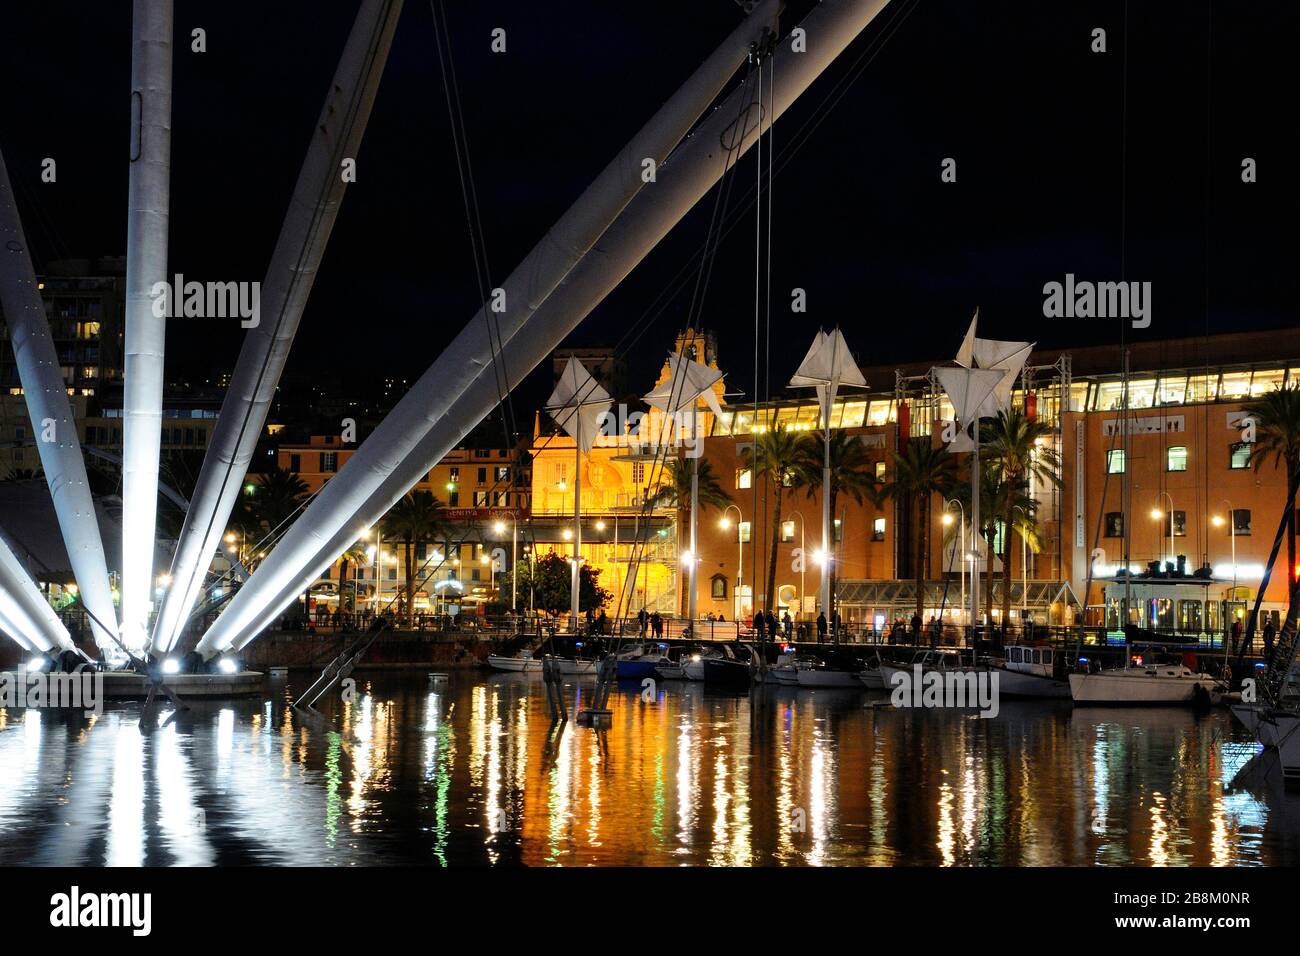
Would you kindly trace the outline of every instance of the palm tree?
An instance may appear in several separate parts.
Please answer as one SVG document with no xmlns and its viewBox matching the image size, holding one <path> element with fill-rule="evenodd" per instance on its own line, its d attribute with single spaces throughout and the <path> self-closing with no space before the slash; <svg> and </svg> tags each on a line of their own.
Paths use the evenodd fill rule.
<svg viewBox="0 0 1300 956">
<path fill-rule="evenodd" d="M 255 533 L 282 533 L 298 512 L 303 500 L 308 496 L 308 487 L 294 472 L 277 468 L 261 475 L 257 481 L 248 483 L 244 489 L 244 515 L 235 519 L 237 524 L 242 524 L 253 529 Z"/>
<path fill-rule="evenodd" d="M 1030 477 L 1057 486 L 1061 485 L 1059 453 L 1047 443 L 1056 430 L 1043 421 L 1030 417 L 1020 408 L 1013 407 L 999 412 L 996 418 L 981 424 L 982 459 L 997 467 L 1008 487 L 999 502 L 1001 510 L 993 513 L 1001 519 L 1004 530 L 1002 555 L 1004 588 L 1002 598 L 1002 621 L 1005 626 L 1009 617 L 1011 585 L 1010 531 L 1015 525 L 1015 510 L 1021 497 L 1027 497 Z"/>
<path fill-rule="evenodd" d="M 925 575 L 929 562 L 931 500 L 933 495 L 949 495 L 956 485 L 957 462 L 946 445 L 934 445 L 928 436 L 908 440 L 901 453 L 894 453 L 893 479 L 884 486 L 884 494 L 895 499 L 915 502 L 917 506 L 915 568 L 916 600 L 916 616 L 923 616 Z"/>
<path fill-rule="evenodd" d="M 673 507 L 676 511 L 676 524 L 678 540 L 683 540 L 683 533 L 689 534 L 692 476 L 692 464 L 680 458 L 665 462 L 666 473 L 663 483 L 649 498 L 650 507 Z M 698 460 L 697 487 L 697 498 L 700 508 L 722 509 L 731 503 L 731 498 L 724 489 L 710 462 L 702 457 Z M 684 570 L 681 574 L 681 614 L 687 613 L 689 602 L 688 588 L 689 574 Z"/>
<path fill-rule="evenodd" d="M 759 433 L 751 447 L 746 448 L 742 458 L 742 466 L 749 470 L 752 481 L 761 476 L 772 483 L 774 490 L 774 502 L 770 557 L 768 564 L 768 577 L 764 599 L 764 612 L 772 612 L 784 493 L 787 488 L 794 488 L 807 483 L 802 464 L 806 462 L 811 441 L 809 433 L 792 431 L 787 429 L 775 429 Z"/>
<path fill-rule="evenodd" d="M 442 518 L 443 504 L 429 491 L 413 491 L 406 495 L 391 508 L 381 521 L 382 533 L 387 537 L 400 541 L 404 549 L 404 568 L 405 572 L 404 595 L 407 628 L 414 628 L 416 581 L 415 555 L 417 548 L 446 533 L 446 526 Z"/>
<path fill-rule="evenodd" d="M 351 606 L 345 607 L 344 591 L 347 580 L 349 565 L 360 565 L 367 557 L 366 546 L 359 540 L 349 545 L 337 559 L 339 568 L 338 581 L 338 608 L 341 613 L 355 610 L 355 603 L 356 591 L 354 586 Z"/>
<path fill-rule="evenodd" d="M 1251 459 L 1257 472 L 1270 457 L 1275 468 L 1282 462 L 1285 466 L 1287 495 L 1300 468 L 1300 386 L 1289 385 L 1265 394 L 1260 399 L 1245 406 L 1243 414 L 1254 422 L 1256 440 L 1251 451 Z M 1296 550 L 1295 504 L 1293 500 L 1283 502 L 1287 523 L 1287 532 L 1289 580 L 1296 582 Z"/>
<path fill-rule="evenodd" d="M 1009 528 L 1023 538 L 1031 551 L 1037 555 L 1041 546 L 1036 526 L 1037 500 L 1028 494 L 1028 482 L 1025 478 L 1015 482 L 1007 480 L 998 464 L 981 462 L 980 500 L 981 526 L 977 531 L 986 543 L 986 581 L 984 591 L 986 618 L 992 621 L 994 566 L 993 556 L 999 530 Z M 956 496 L 969 511 L 970 505 L 969 482 L 964 482 L 956 491 Z M 1005 570 L 1010 534 L 1005 532 L 1002 552 Z M 1005 591 L 1009 592 L 1009 578 L 1004 578 Z M 1009 598 L 1004 594 L 1004 607 L 1008 605 Z"/>
<path fill-rule="evenodd" d="M 845 491 L 859 506 L 869 500 L 878 506 L 882 504 L 884 496 L 882 486 L 874 479 L 873 464 L 867 447 L 860 437 L 841 430 L 832 432 L 830 439 L 830 476 L 829 509 L 833 521 L 836 514 L 839 494 Z M 806 457 L 801 466 L 809 498 L 821 490 L 825 463 L 825 437 L 823 432 L 817 432 L 806 448 Z M 834 622 L 835 590 L 838 564 L 832 561 L 829 594 L 830 607 L 826 611 L 829 621 Z"/>
</svg>

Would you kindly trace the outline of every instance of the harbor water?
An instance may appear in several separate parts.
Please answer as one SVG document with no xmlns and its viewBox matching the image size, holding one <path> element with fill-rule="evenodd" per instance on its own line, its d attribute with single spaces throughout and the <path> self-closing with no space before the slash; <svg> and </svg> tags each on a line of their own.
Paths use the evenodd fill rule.
<svg viewBox="0 0 1300 956">
<path fill-rule="evenodd" d="M 769 686 L 725 694 L 691 681 L 621 686 L 611 695 L 612 716 L 603 728 L 551 723 L 542 680 L 529 675 L 364 673 L 315 720 L 304 720 L 288 705 L 305 681 L 267 682 L 263 696 L 232 702 L 198 702 L 153 734 L 139 731 L 140 704 L 109 704 L 97 718 L 30 710 L 0 710 L 0 863 L 59 865 L 503 865 L 558 866 L 850 865 L 995 866 L 1295 865 L 1300 862 L 1300 796 L 1281 787 L 1279 772 L 1226 711 L 1073 709 L 1068 702 L 1003 702 L 996 717 L 982 719 L 975 711 L 891 709 L 886 694 Z M 594 680 L 569 678 L 564 688 L 571 715 L 593 694 Z"/>
</svg>

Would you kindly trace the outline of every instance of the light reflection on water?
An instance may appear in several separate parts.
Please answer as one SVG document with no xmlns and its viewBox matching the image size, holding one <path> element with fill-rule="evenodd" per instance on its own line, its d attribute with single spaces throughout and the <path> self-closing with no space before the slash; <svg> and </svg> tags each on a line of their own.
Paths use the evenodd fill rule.
<svg viewBox="0 0 1300 956">
<path fill-rule="evenodd" d="M 388 675 L 362 676 L 354 699 L 337 704 L 332 727 L 307 725 L 287 705 L 291 690 L 268 684 L 268 699 L 194 705 L 162 731 L 140 734 L 137 705 L 114 706 L 96 719 L 0 709 L 0 862 L 75 865 L 337 864 L 722 865 L 1294 865 L 1300 861 L 1300 795 L 1283 793 L 1274 776 L 1247 792 L 1229 785 L 1257 748 L 1224 710 L 1201 718 L 1176 710 L 1076 711 L 1058 704 L 1003 703 L 999 717 L 987 721 L 964 712 L 874 710 L 864 693 L 767 688 L 747 694 L 718 694 L 692 683 L 666 683 L 646 702 L 635 685 L 612 695 L 612 724 L 601 731 L 549 722 L 542 682 L 527 677 L 463 675 L 443 681 Z M 589 683 L 568 685 L 572 705 L 592 689 Z"/>
</svg>

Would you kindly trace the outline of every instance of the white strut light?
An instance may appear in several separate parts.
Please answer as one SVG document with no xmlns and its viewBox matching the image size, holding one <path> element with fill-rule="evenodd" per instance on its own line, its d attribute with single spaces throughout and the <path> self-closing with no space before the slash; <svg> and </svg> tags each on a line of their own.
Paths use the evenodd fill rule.
<svg viewBox="0 0 1300 956">
<path fill-rule="evenodd" d="M 162 411 L 166 317 L 155 314 L 158 285 L 167 282 L 172 74 L 172 0 L 135 0 L 133 11 L 132 62 L 123 390 L 122 569 L 121 598 L 122 642 L 131 653 L 140 653 L 148 641 L 147 628 L 151 607 Z"/>
</svg>

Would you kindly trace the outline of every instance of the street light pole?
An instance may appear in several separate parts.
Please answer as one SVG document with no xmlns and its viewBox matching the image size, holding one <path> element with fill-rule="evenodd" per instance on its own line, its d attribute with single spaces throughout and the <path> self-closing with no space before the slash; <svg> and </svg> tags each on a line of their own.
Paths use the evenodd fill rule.
<svg viewBox="0 0 1300 956">
<path fill-rule="evenodd" d="M 969 558 L 966 551 L 964 507 L 958 499 L 944 499 L 945 512 L 951 506 L 955 504 L 959 511 L 958 547 L 961 554 L 961 563 L 959 567 L 959 578 L 961 590 L 961 606 L 965 609 L 966 601 L 966 568 Z M 945 513 L 945 522 L 950 524 L 951 518 L 949 513 Z"/>
<path fill-rule="evenodd" d="M 727 516 L 733 508 L 737 513 L 737 530 L 738 560 L 735 590 L 734 594 L 733 619 L 738 620 L 742 617 L 741 607 L 743 580 L 743 542 L 741 536 L 741 526 L 743 522 L 743 513 L 738 506 L 731 504 L 724 509 L 723 517 L 720 522 L 721 527 L 725 530 L 729 529 L 730 523 Z"/>
</svg>

